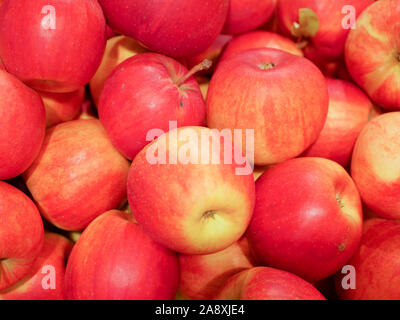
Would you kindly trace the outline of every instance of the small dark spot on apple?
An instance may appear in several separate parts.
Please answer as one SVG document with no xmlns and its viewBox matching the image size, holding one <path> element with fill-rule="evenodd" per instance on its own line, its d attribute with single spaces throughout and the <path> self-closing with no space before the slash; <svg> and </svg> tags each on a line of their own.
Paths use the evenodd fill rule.
<svg viewBox="0 0 400 320">
<path fill-rule="evenodd" d="M 400 52 L 396 52 L 395 55 L 396 59 L 400 62 Z"/>
<path fill-rule="evenodd" d="M 257 66 L 262 70 L 267 70 L 271 69 L 275 67 L 275 64 L 272 62 L 269 63 L 263 62 L 259 65 Z"/>
<path fill-rule="evenodd" d="M 345 249 L 346 245 L 343 243 L 341 243 L 338 247 L 339 251 L 341 252 Z"/>
<path fill-rule="evenodd" d="M 184 107 L 184 105 L 183 101 L 180 101 L 179 103 L 180 107 Z"/>
</svg>

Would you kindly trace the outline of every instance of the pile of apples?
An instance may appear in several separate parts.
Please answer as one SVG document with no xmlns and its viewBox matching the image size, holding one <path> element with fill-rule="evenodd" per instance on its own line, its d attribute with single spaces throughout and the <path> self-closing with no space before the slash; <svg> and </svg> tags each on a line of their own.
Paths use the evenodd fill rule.
<svg viewBox="0 0 400 320">
<path fill-rule="evenodd" d="M 0 299 L 400 299 L 400 0 L 0 0 Z M 193 142 L 191 135 L 199 136 L 206 132 L 210 140 L 228 142 L 232 154 L 239 152 L 243 161 L 226 162 L 224 150 Z M 178 153 L 188 156 L 186 162 L 153 163 L 148 154 L 161 148 L 170 160 Z M 253 132 L 254 144 L 245 137 L 230 140 L 219 134 L 230 131 Z M 205 153 L 219 163 L 195 162 Z M 248 174 L 238 174 L 237 168 L 252 167 Z M 177 144 L 167 143 L 168 138 L 179 137 Z"/>
</svg>

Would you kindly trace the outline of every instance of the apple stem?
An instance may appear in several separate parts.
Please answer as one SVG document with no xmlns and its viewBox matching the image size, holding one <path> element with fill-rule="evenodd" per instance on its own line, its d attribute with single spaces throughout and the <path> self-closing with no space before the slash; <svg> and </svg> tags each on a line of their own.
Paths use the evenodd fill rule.
<svg viewBox="0 0 400 320">
<path fill-rule="evenodd" d="M 177 79 L 176 82 L 175 82 L 178 87 L 185 83 L 186 81 L 187 80 L 196 73 L 200 71 L 209 69 L 212 65 L 212 61 L 207 59 L 206 59 L 202 61 L 202 62 L 195 66 L 190 70 L 183 76 L 182 77 Z"/>
</svg>

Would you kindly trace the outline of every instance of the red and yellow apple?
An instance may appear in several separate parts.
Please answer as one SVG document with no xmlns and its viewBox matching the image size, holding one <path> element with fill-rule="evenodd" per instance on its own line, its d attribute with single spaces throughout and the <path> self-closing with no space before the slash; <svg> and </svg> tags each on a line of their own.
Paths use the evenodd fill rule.
<svg viewBox="0 0 400 320">
<path fill-rule="evenodd" d="M 97 1 L 89 0 L 72 1 L 58 0 L 21 0 L 17 1 L 6 0 L 0 8 L 0 55 L 8 72 L 12 73 L 31 87 L 38 90 L 56 92 L 71 92 L 77 90 L 90 81 L 100 63 L 106 41 L 106 28 L 105 19 L 101 8 Z"/>
<path fill-rule="evenodd" d="M 113 144 L 125 157 L 132 160 L 141 149 L 147 144 L 146 137 L 149 130 L 157 128 L 168 132 L 169 121 L 177 121 L 177 126 L 203 125 L 205 121 L 205 103 L 198 84 L 193 77 L 188 77 L 191 73 L 180 63 L 169 57 L 153 53 L 144 53 L 126 60 L 115 69 L 106 81 L 100 97 L 98 108 L 100 120 L 105 128 Z"/>
<path fill-rule="evenodd" d="M 0 291 L 10 287 L 29 274 L 34 264 L 42 249 L 44 235 L 43 224 L 38 209 L 28 196 L 16 188 L 2 181 L 0 181 L 0 258 Z"/>
<path fill-rule="evenodd" d="M 219 293 L 217 297 L 218 300 L 325 300 L 324 296 L 311 284 L 299 277 L 295 275 L 285 271 L 267 267 L 255 267 L 241 272 L 231 277 Z"/>
<path fill-rule="evenodd" d="M 265 165 L 274 164 L 298 156 L 316 140 L 324 125 L 327 116 L 329 100 L 326 81 L 319 69 L 307 59 L 277 49 L 265 48 L 258 48 L 237 53 L 221 61 L 211 80 L 207 96 L 207 123 L 210 128 L 225 129 L 254 129 L 254 150 L 247 148 L 245 140 L 241 143 L 254 155 L 256 165 Z"/>
<path fill-rule="evenodd" d="M 38 206 L 43 216 L 50 222 L 61 229 L 70 230 L 80 230 L 86 227 L 94 218 L 108 210 L 115 208 L 126 198 L 126 184 L 129 167 L 129 163 L 112 145 L 99 121 L 94 119 L 88 120 L 76 120 L 62 123 L 51 128 L 47 131 L 43 146 L 38 157 L 30 168 L 25 172 L 23 176 L 27 186 Z"/>
<path fill-rule="evenodd" d="M 357 20 L 357 28 L 351 31 L 346 42 L 345 53 L 345 58 L 348 70 L 353 79 L 359 84 L 375 103 L 388 110 L 400 110 L 400 2 L 397 0 L 382 0 L 374 3 L 367 8 L 360 16 Z"/>
<path fill-rule="evenodd" d="M 179 266 L 176 254 L 153 241 L 137 224 L 132 221 L 130 215 L 121 211 L 113 210 L 105 213 L 94 220 L 84 231 L 75 245 L 68 260 L 65 280 L 68 299 L 83 300 L 166 300 L 174 298 L 179 284 Z"/>
<path fill-rule="evenodd" d="M 225 249 L 241 238 L 250 221 L 254 205 L 254 182 L 251 167 L 239 148 L 235 147 L 228 136 L 207 128 L 199 127 L 184 127 L 170 130 L 140 151 L 133 161 L 128 175 L 128 200 L 133 214 L 138 222 L 152 238 L 166 247 L 183 254 L 205 254 L 212 253 Z M 236 158 L 240 152 L 241 159 Z M 247 172 L 240 172 L 243 168 Z"/>
<path fill-rule="evenodd" d="M 352 22 L 355 22 L 356 17 L 368 6 L 375 0 L 337 0 L 331 1 L 309 0 L 279 0 L 277 6 L 277 17 L 279 26 L 284 35 L 293 37 L 304 50 L 305 56 L 318 64 L 322 64 L 331 61 L 335 61 L 342 58 L 346 39 L 352 26 Z"/>
<path fill-rule="evenodd" d="M 351 174 L 357 186 L 363 201 L 374 213 L 381 217 L 392 219 L 400 219 L 400 170 L 398 164 L 400 160 L 400 141 L 398 138 L 400 134 L 400 112 L 388 112 L 370 121 L 362 130 L 356 142 L 353 153 L 351 165 Z"/>
<path fill-rule="evenodd" d="M 208 300 L 213 299 L 231 276 L 246 269 L 254 267 L 256 263 L 254 258 L 251 254 L 248 244 L 248 240 L 244 237 L 225 249 L 215 253 L 204 255 L 187 255 L 179 254 L 180 276 L 180 284 L 179 289 L 182 296 L 188 299 L 197 300 Z"/>
<path fill-rule="evenodd" d="M 197 54 L 207 49 L 215 40 L 222 30 L 228 11 L 229 0 L 165 0 L 161 1 L 135 0 L 119 0 L 118 2 L 106 0 L 99 0 L 107 19 L 108 24 L 115 30 L 127 36 L 134 38 L 152 50 L 176 58 L 192 56 Z"/>
<path fill-rule="evenodd" d="M 318 138 L 303 154 L 303 156 L 326 158 L 337 162 L 341 165 L 345 167 L 349 164 L 354 146 L 358 136 L 365 124 L 369 121 L 371 117 L 376 115 L 376 109 L 368 97 L 358 87 L 347 81 L 328 78 L 327 81 L 329 96 L 329 106 L 327 119 L 323 128 Z"/>
<path fill-rule="evenodd" d="M 359 194 L 354 183 L 343 167 L 333 161 L 321 158 L 295 158 L 277 165 L 266 171 L 256 182 L 256 204 L 250 225 L 246 233 L 251 247 L 258 261 L 265 265 L 289 271 L 311 282 L 317 281 L 332 275 L 348 261 L 357 249 L 361 238 L 362 228 L 362 207 Z"/>
<path fill-rule="evenodd" d="M 72 248 L 72 242 L 59 234 L 51 233 L 45 233 L 43 247 L 28 275 L 18 282 L 5 290 L 0 292 L 0 300 L 63 300 L 66 298 L 64 281 L 65 277 L 65 267 L 67 259 Z"/>
<path fill-rule="evenodd" d="M 45 110 L 40 96 L 33 90 L 26 86 L 14 76 L 6 72 L 0 70 L 0 168 L 0 179 L 9 179 L 17 176 L 26 170 L 32 163 L 38 154 L 42 145 L 45 133 Z"/>
</svg>

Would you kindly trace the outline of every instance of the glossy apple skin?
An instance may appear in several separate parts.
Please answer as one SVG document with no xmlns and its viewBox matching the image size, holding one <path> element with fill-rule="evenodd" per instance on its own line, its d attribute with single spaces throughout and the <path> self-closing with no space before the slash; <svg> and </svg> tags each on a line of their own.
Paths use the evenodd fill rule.
<svg viewBox="0 0 400 320">
<path fill-rule="evenodd" d="M 94 119 L 69 121 L 50 128 L 47 132 L 41 152 L 33 164 L 23 175 L 28 188 L 39 207 L 42 214 L 49 222 L 62 229 L 69 230 L 80 230 L 86 227 L 94 218 L 108 210 L 118 207 L 126 196 L 126 183 L 129 166 L 129 162 L 113 147 L 99 121 Z"/>
<path fill-rule="evenodd" d="M 220 60 L 221 61 L 234 54 L 247 50 L 251 49 L 264 48 L 272 48 L 279 49 L 298 56 L 303 56 L 303 53 L 292 40 L 284 37 L 276 33 L 271 32 L 267 31 L 258 30 L 239 35 L 233 38 L 226 47 Z"/>
<path fill-rule="evenodd" d="M 45 111 L 42 100 L 38 94 L 28 87 L 15 77 L 5 71 L 0 71 L 0 175 L 0 179 L 10 179 L 24 172 L 32 163 L 38 154 L 42 145 L 45 133 Z"/>
<path fill-rule="evenodd" d="M 342 281 L 345 274 L 338 273 L 335 278 L 336 282 L 336 291 L 341 299 L 350 300 L 400 300 L 400 294 L 398 289 L 400 285 L 399 277 L 400 263 L 400 226 L 399 221 L 394 221 L 376 218 L 372 218 L 365 222 L 363 230 L 363 235 L 360 247 L 356 253 L 347 264 L 355 267 L 356 283 L 356 288 L 344 290 L 342 286 Z"/>
<path fill-rule="evenodd" d="M 221 61 L 211 80 L 207 96 L 207 123 L 210 128 L 225 129 L 254 129 L 255 140 L 254 145 L 254 157 L 256 165 L 267 165 L 281 162 L 299 155 L 316 140 L 322 129 L 326 119 L 329 101 L 327 88 L 325 79 L 319 69 L 307 59 L 284 52 L 280 50 L 268 48 L 258 48 L 237 53 Z M 275 66 L 269 69 L 262 67 L 271 63 Z"/>
<path fill-rule="evenodd" d="M 256 204 L 253 217 L 246 235 L 257 259 L 265 265 L 289 271 L 311 282 L 323 279 L 333 274 L 347 262 L 358 248 L 362 231 L 362 208 L 359 194 L 354 183 L 343 167 L 330 160 L 319 158 L 296 158 L 277 165 L 266 171 L 256 182 Z"/>
<path fill-rule="evenodd" d="M 85 230 L 75 245 L 68 261 L 66 273 L 66 287 L 68 299 L 87 300 L 166 300 L 173 299 L 177 291 L 179 280 L 179 266 L 176 254 L 153 241 L 138 225 L 130 220 L 130 215 L 120 211 L 113 210 L 103 214 L 94 220 Z"/>
<path fill-rule="evenodd" d="M 206 255 L 187 255 L 179 254 L 180 276 L 180 284 L 179 289 L 181 294 L 186 298 L 194 300 L 208 300 L 213 299 L 223 286 L 228 279 L 235 274 L 244 270 L 255 266 L 256 262 L 250 251 L 247 239 L 244 237 L 225 249 L 215 253 Z"/>
<path fill-rule="evenodd" d="M 357 28 L 351 31 L 347 40 L 345 50 L 345 58 L 347 67 L 351 76 L 377 104 L 388 110 L 400 110 L 400 75 L 399 71 L 400 63 L 400 35 L 398 27 L 398 22 L 400 19 L 400 4 L 398 1 L 385 0 L 375 2 L 364 11 L 357 20 Z"/>
<path fill-rule="evenodd" d="M 400 112 L 391 112 L 382 115 L 372 120 L 364 127 L 359 136 L 355 145 L 352 158 L 351 169 L 351 174 L 360 192 L 363 202 L 376 214 L 381 217 L 391 219 L 400 219 L 400 202 L 399 198 L 400 192 L 400 171 L 398 167 L 400 144 L 398 137 L 400 133 Z"/>
<path fill-rule="evenodd" d="M 255 267 L 241 272 L 235 275 L 230 278 L 217 296 L 217 300 L 325 300 L 324 296 L 311 284 L 297 276 L 291 273 L 285 271 L 267 267 Z"/>
<path fill-rule="evenodd" d="M 85 95 L 85 89 L 86 88 L 82 87 L 76 91 L 65 93 L 58 93 L 39 91 L 38 92 L 42 99 L 45 108 L 46 114 L 46 127 L 50 127 L 60 123 L 72 120 L 76 118 L 80 113 L 84 99 Z"/>
<path fill-rule="evenodd" d="M 329 106 L 327 119 L 324 127 L 315 143 L 303 153 L 303 156 L 327 158 L 336 162 L 345 167 L 349 164 L 354 146 L 358 136 L 364 126 L 376 112 L 373 104 L 368 97 L 358 87 L 347 81 L 336 79 L 328 78 L 327 81 L 329 96 Z"/>
<path fill-rule="evenodd" d="M 169 121 L 177 121 L 178 127 L 203 125 L 205 121 L 205 104 L 197 81 L 192 77 L 179 87 L 174 83 L 177 79 L 185 75 L 188 71 L 185 67 L 173 59 L 165 56 L 153 53 L 145 53 L 128 59 L 119 65 L 108 78 L 101 94 L 98 108 L 100 120 L 105 128 L 114 146 L 128 159 L 133 159 L 136 155 L 148 142 L 146 138 L 148 131 L 154 128 L 158 128 L 164 131 L 169 131 Z"/>
<path fill-rule="evenodd" d="M 12 73 L 31 87 L 38 90 L 54 92 L 73 92 L 88 83 L 99 65 L 105 46 L 106 39 L 105 30 L 105 18 L 97 1 L 89 0 L 76 1 L 58 0 L 51 1 L 51 5 L 48 0 L 23 0 L 19 1 L 7 0 L 0 9 L 0 55 L 8 72 Z M 55 30 L 43 25 L 51 17 L 49 11 L 42 14 L 42 9 L 49 4 L 55 9 Z M 78 23 L 72 23 L 76 17 L 80 17 Z"/>
<path fill-rule="evenodd" d="M 120 35 L 122 36 L 111 37 L 107 42 L 105 51 L 100 65 L 95 74 L 92 78 L 89 83 L 90 87 L 90 91 L 93 99 L 96 106 L 98 106 L 99 98 L 105 82 L 108 77 L 112 72 L 120 63 L 129 58 L 138 54 L 146 52 L 147 50 L 141 46 L 137 41 L 131 38 Z"/>
<path fill-rule="evenodd" d="M 99 0 L 108 22 L 111 27 L 122 34 L 132 37 L 152 50 L 176 58 L 195 55 L 207 49 L 215 40 L 222 29 L 228 12 L 229 0 L 166 0 L 160 1 L 136 0 L 121 0 L 117 1 Z"/>
<path fill-rule="evenodd" d="M 11 287 L 1 292 L 0 293 L 0 300 L 62 300 L 66 299 L 64 282 L 65 274 L 65 268 L 66 262 L 73 245 L 71 241 L 60 235 L 53 233 L 45 233 L 43 247 L 28 275 Z M 42 268 L 46 266 L 50 266 L 54 267 L 55 273 L 55 289 L 44 289 L 42 285 L 43 278 L 49 275 L 48 270 Z"/>
<path fill-rule="evenodd" d="M 277 17 L 280 30 L 287 36 L 291 36 L 291 30 L 294 22 L 299 22 L 299 9 L 304 8 L 311 8 L 316 14 L 319 21 L 319 28 L 317 34 L 313 37 L 308 38 L 308 43 L 304 50 L 305 56 L 315 62 L 318 63 L 338 60 L 343 54 L 346 39 L 350 30 L 342 27 L 342 20 L 347 15 L 342 13 L 342 8 L 347 5 L 353 6 L 357 16 L 375 0 L 339 0 L 331 1 L 309 0 L 279 0 L 277 6 Z"/>
<path fill-rule="evenodd" d="M 5 289 L 13 285 L 29 273 L 42 248 L 44 235 L 43 224 L 38 210 L 34 203 L 22 192 L 16 188 L 0 180 L 0 219 L 1 223 L 0 228 L 0 291 Z"/>
<path fill-rule="evenodd" d="M 268 21 L 269 18 L 273 15 L 277 0 L 230 0 L 230 4 L 227 18 L 223 29 L 223 33 L 228 34 L 238 34 L 253 30 L 261 26 Z"/>
<path fill-rule="evenodd" d="M 251 170 L 248 175 L 238 175 L 236 169 L 244 167 L 234 159 L 231 164 L 224 164 L 224 147 L 233 143 L 228 138 L 224 144 L 224 138 L 207 128 L 197 127 L 185 127 L 172 130 L 145 147 L 133 160 L 128 177 L 128 200 L 133 214 L 138 222 L 149 235 L 158 242 L 175 251 L 186 254 L 205 254 L 217 252 L 226 248 L 241 238 L 250 221 L 254 205 L 254 182 Z M 165 149 L 167 158 L 184 150 L 189 145 L 192 150 L 196 150 L 197 154 L 189 152 L 190 162 L 185 164 L 178 160 L 175 164 L 169 161 L 165 164 L 151 164 L 148 160 L 148 154 L 153 154 L 152 151 Z M 187 141 L 184 135 L 195 134 L 201 142 L 208 138 L 201 138 L 202 134 L 209 134 L 210 147 L 213 139 L 220 139 L 221 147 L 219 151 L 214 148 L 207 150 L 203 143 L 197 143 L 192 139 Z M 210 159 L 218 158 L 220 163 L 201 161 L 200 155 L 209 152 Z M 175 135 L 179 138 L 176 146 L 170 144 L 171 135 Z M 237 150 L 233 145 L 231 150 Z M 210 217 L 209 212 L 215 213 Z"/>
</svg>

